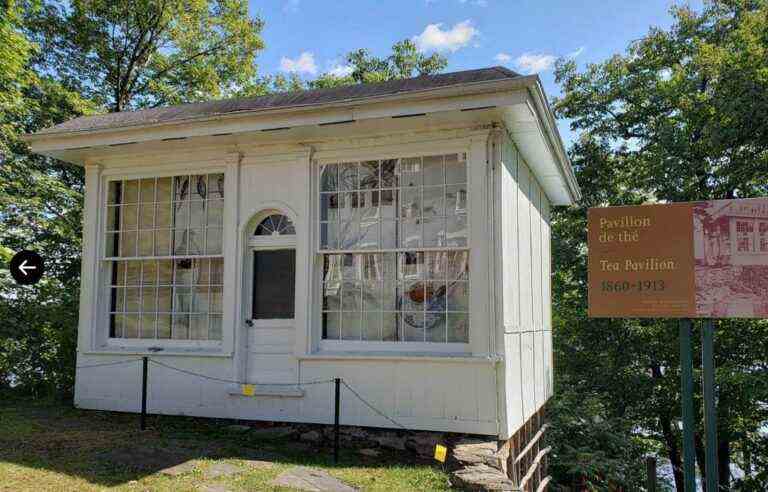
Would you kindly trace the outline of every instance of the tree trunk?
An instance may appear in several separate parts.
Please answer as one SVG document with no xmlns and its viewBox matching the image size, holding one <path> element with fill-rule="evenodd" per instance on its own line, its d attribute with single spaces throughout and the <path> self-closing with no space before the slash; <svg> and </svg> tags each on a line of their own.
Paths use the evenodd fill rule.
<svg viewBox="0 0 768 492">
<path fill-rule="evenodd" d="M 666 415 L 659 418 L 666 445 L 667 456 L 672 465 L 675 487 L 677 492 L 685 492 L 684 478 L 682 468 L 682 462 L 676 437 L 673 432 L 671 423 L 669 418 Z"/>
<path fill-rule="evenodd" d="M 727 439 L 719 439 L 718 446 L 718 486 L 719 490 L 730 490 L 730 441 Z"/>
<path fill-rule="evenodd" d="M 702 486 L 704 491 L 706 492 L 706 484 L 705 480 L 706 478 L 705 455 L 705 448 L 703 440 L 700 433 L 696 432 L 694 437 L 696 460 L 698 464 L 699 470 L 702 480 Z"/>
</svg>

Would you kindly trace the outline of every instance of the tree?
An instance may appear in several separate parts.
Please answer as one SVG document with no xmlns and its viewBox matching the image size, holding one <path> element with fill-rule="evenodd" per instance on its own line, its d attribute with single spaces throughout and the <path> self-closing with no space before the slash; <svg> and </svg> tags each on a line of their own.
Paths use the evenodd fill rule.
<svg viewBox="0 0 768 492">
<path fill-rule="evenodd" d="M 263 44 L 259 34 L 263 24 L 259 18 L 249 18 L 246 0 L 75 0 L 61 4 L 44 3 L 41 9 L 32 9 L 27 20 L 27 33 L 41 47 L 34 61 L 38 71 L 50 74 L 63 84 L 112 111 L 118 111 L 226 97 L 258 91 L 259 87 L 254 59 Z"/>
<path fill-rule="evenodd" d="M 57 5 L 32 1 L 22 4 L 4 4 L 0 24 L 0 150 L 3 160 L 0 170 L 0 265 L 6 269 L 0 274 L 0 387 L 62 395 L 71 392 L 74 373 L 79 287 L 83 193 L 83 169 L 61 161 L 31 154 L 18 135 L 35 131 L 85 113 L 120 110 L 264 91 L 290 84 L 285 79 L 256 80 L 253 56 L 262 44 L 257 34 L 262 22 L 249 20 L 244 0 L 107 2 L 83 0 Z M 12 252 L 29 248 L 45 253 L 47 274 L 44 281 L 33 287 L 21 287 L 12 282 L 6 268 Z"/>
<path fill-rule="evenodd" d="M 565 393 L 576 389 L 601 398 L 603 418 L 625 418 L 635 423 L 633 433 L 657 441 L 673 465 L 677 489 L 682 491 L 679 384 L 678 334 L 674 320 L 586 319 L 586 208 L 593 206 L 760 196 L 768 192 L 768 41 L 768 3 L 764 0 L 723 0 L 709 2 L 700 13 L 683 6 L 671 9 L 675 24 L 670 30 L 651 29 L 647 36 L 631 44 L 626 53 L 578 71 L 573 61 L 560 60 L 555 75 L 565 94 L 554 103 L 558 116 L 570 118 L 572 128 L 582 134 L 569 152 L 584 194 L 578 208 L 557 211 L 552 219 L 556 256 L 555 294 L 557 311 L 555 350 Z M 729 488 L 731 462 L 749 473 L 765 473 L 751 451 L 765 447 L 759 431 L 768 419 L 766 374 L 768 357 L 768 325 L 765 321 L 725 320 L 717 322 L 716 354 L 718 394 L 719 475 L 722 487 Z M 703 475 L 702 417 L 698 411 L 696 439 L 698 464 Z M 700 387 L 695 400 L 701 401 Z"/>
<path fill-rule="evenodd" d="M 322 88 L 361 83 L 370 83 L 381 82 L 394 79 L 408 78 L 417 75 L 433 74 L 444 70 L 447 65 L 447 59 L 438 53 L 434 53 L 428 56 L 419 51 L 414 43 L 408 39 L 395 43 L 392 47 L 392 53 L 384 58 L 374 56 L 366 49 L 360 49 L 350 52 L 346 57 L 346 61 L 351 69 L 350 75 L 340 76 L 329 73 L 323 74 L 315 80 L 309 83 L 309 88 Z"/>
</svg>

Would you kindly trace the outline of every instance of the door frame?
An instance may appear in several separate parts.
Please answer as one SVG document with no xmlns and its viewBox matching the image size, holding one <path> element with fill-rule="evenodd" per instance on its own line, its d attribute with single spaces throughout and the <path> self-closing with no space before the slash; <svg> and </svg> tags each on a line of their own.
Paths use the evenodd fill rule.
<svg viewBox="0 0 768 492">
<path fill-rule="evenodd" d="M 268 319 L 252 320 L 252 326 L 247 326 L 246 321 L 252 316 L 254 280 L 253 275 L 253 257 L 254 253 L 260 251 L 293 250 L 295 255 L 296 249 L 296 234 L 292 235 L 258 236 L 252 236 L 248 238 L 245 254 L 246 259 L 243 274 L 246 280 L 245 283 L 242 316 L 241 323 L 248 328 L 287 328 L 295 326 L 296 318 L 296 297 L 294 293 L 294 318 L 290 319 Z"/>
</svg>

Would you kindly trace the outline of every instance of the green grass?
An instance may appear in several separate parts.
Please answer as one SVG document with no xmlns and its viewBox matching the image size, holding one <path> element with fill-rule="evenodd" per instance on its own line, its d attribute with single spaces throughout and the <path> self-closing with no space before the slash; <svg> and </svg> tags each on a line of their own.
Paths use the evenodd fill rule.
<svg viewBox="0 0 768 492">
<path fill-rule="evenodd" d="M 308 447 L 294 441 L 258 441 L 250 432 L 234 433 L 226 428 L 232 422 L 184 417 L 150 417 L 148 431 L 138 431 L 138 415 L 79 410 L 60 404 L 27 400 L 0 401 L 0 491 L 40 490 L 73 491 L 119 490 L 134 491 L 198 491 L 215 485 L 231 491 L 291 490 L 270 486 L 269 481 L 297 464 L 321 469 L 352 486 L 373 491 L 448 490 L 448 475 L 431 463 L 413 461 L 407 456 L 385 453 L 375 458 L 362 456 L 350 449 L 342 449 L 339 465 L 333 465 L 331 448 Z M 237 474 L 215 477 L 209 472 L 212 465 L 222 462 L 238 467 Z M 159 473 L 162 469 L 184 463 L 193 463 L 189 471 L 177 476 L 169 476 Z M 269 461 L 271 465 L 258 467 L 250 460 Z"/>
</svg>

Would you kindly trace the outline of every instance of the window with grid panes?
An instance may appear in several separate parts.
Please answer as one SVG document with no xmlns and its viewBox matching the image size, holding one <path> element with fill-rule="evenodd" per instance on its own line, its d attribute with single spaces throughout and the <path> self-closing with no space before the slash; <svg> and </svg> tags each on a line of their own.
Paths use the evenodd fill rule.
<svg viewBox="0 0 768 492">
<path fill-rule="evenodd" d="M 469 283 L 467 223 L 467 176 L 466 153 L 327 164 L 320 166 L 319 193 L 319 254 L 322 260 L 322 336 L 324 340 L 402 342 L 467 343 L 469 335 Z"/>
<path fill-rule="evenodd" d="M 216 173 L 172 176 L 110 181 L 108 185 L 105 259 L 110 263 L 110 337 L 121 339 L 222 340 L 222 320 L 223 259 L 222 252 L 224 197 L 224 174 Z"/>
</svg>

